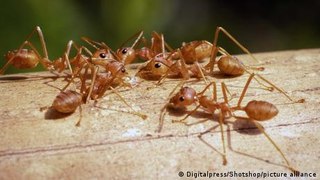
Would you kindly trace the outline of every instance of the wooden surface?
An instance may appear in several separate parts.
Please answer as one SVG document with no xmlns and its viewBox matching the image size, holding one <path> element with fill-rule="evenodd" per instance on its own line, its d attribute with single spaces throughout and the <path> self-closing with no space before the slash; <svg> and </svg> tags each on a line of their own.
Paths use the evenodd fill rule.
<svg viewBox="0 0 320 180">
<path fill-rule="evenodd" d="M 180 179 L 177 172 L 182 171 L 186 179 L 187 171 L 214 172 L 220 173 L 232 171 L 240 172 L 276 172 L 291 173 L 288 169 L 282 166 L 284 162 L 277 151 L 262 134 L 242 121 L 230 118 L 224 126 L 227 146 L 227 165 L 223 165 L 221 154 L 222 148 L 219 128 L 203 136 L 201 141 L 198 137 L 199 133 L 218 125 L 216 119 L 190 126 L 170 123 L 172 119 L 178 119 L 184 116 L 180 113 L 170 112 L 166 115 L 163 130 L 160 134 L 155 133 L 158 127 L 160 110 L 173 87 L 178 83 L 174 80 L 166 80 L 161 87 L 151 88 L 154 82 L 144 81 L 132 90 L 120 92 L 122 96 L 137 110 L 149 116 L 145 121 L 132 114 L 121 112 L 130 110 L 114 94 L 108 95 L 97 103 L 100 108 L 94 107 L 92 102 L 82 106 L 83 112 L 83 119 L 80 127 L 74 126 L 79 116 L 79 110 L 69 116 L 63 117 L 58 117 L 47 112 L 41 112 L 40 108 L 44 106 L 50 106 L 54 98 L 65 83 L 62 78 L 54 79 L 52 73 L 20 74 L 0 77 L 0 179 L 128 179 Z M 243 104 L 253 99 L 270 101 L 278 107 L 279 113 L 274 119 L 261 123 L 265 129 L 286 155 L 291 164 L 302 172 L 309 172 L 316 173 L 318 179 L 320 175 L 320 130 L 320 49 L 314 49 L 254 54 L 262 62 L 266 70 L 259 73 L 287 91 L 292 98 L 297 99 L 305 98 L 306 103 L 292 103 L 282 95 L 277 92 L 269 92 L 261 89 L 257 83 L 253 81 Z M 237 93 L 237 98 L 230 103 L 235 104 L 249 75 L 233 78 L 225 78 L 218 75 L 209 79 L 219 82 L 225 81 L 232 93 Z M 200 111 L 188 119 L 190 123 L 211 117 Z M 198 90 L 204 87 L 204 82 L 187 84 Z M 247 63 L 248 56 L 239 56 Z"/>
</svg>

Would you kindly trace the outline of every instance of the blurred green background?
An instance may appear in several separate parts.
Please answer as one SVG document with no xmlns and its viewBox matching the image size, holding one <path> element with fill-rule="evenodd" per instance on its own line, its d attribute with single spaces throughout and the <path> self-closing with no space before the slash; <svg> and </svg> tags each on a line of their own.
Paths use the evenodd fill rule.
<svg viewBox="0 0 320 180">
<path fill-rule="evenodd" d="M 148 38 L 153 30 L 164 33 L 167 42 L 174 47 L 179 47 L 180 43 L 195 40 L 205 40 L 212 41 L 216 26 L 224 27 L 252 52 L 258 52 L 320 47 L 320 0 L 309 1 L 263 0 L 258 1 L 234 0 L 227 1 L 221 0 L 99 0 L 92 1 L 78 0 L 56 0 L 50 1 L 36 0 L 2 1 L 0 15 L 1 20 L 0 39 L 0 53 L 4 55 L 9 50 L 17 49 L 37 24 L 42 28 L 47 44 L 50 59 L 54 60 L 62 55 L 68 40 L 72 39 L 78 43 L 82 43 L 79 37 L 86 36 L 96 40 L 105 42 L 114 49 L 118 48 L 122 43 L 139 30 L 144 30 Z M 219 45 L 231 53 L 242 53 L 236 46 L 225 38 L 219 39 Z M 11 67 L 6 72 L 6 74 L 18 72 L 29 72 L 33 70 L 22 71 Z M 41 50 L 37 38 L 33 38 L 32 42 Z M 0 61 L 0 68 L 5 62 L 3 56 Z M 43 69 L 40 64 L 35 70 Z"/>
</svg>

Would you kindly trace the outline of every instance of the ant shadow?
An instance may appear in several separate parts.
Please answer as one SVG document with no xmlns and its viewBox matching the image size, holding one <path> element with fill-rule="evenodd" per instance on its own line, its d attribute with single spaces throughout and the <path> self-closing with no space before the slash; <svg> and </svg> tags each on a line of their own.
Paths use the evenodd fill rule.
<svg viewBox="0 0 320 180">
<path fill-rule="evenodd" d="M 0 76 L 0 80 L 9 81 L 20 81 L 28 79 L 30 77 L 18 75 L 13 76 L 9 75 L 11 76 Z"/>
<path fill-rule="evenodd" d="M 212 114 L 206 113 L 208 112 L 200 111 L 196 111 L 191 114 L 192 110 L 186 110 L 188 109 L 184 107 L 178 108 L 172 107 L 174 106 L 167 105 L 166 108 L 168 114 L 172 116 L 179 117 L 183 116 L 184 115 L 190 114 L 189 116 L 195 118 L 203 118 L 208 119 L 212 118 Z"/>
<path fill-rule="evenodd" d="M 232 121 L 233 128 L 231 128 L 241 134 L 250 135 L 255 135 L 262 134 L 262 132 L 258 129 L 253 121 L 253 120 L 244 119 L 240 118 L 237 117 L 235 121 L 233 123 Z M 262 125 L 261 127 L 264 129 L 264 128 Z M 256 123 L 258 123 L 257 121 Z"/>
<path fill-rule="evenodd" d="M 213 74 L 209 77 L 212 77 L 218 79 L 232 79 L 237 78 L 243 75 L 226 75 L 222 73 L 219 71 L 217 72 L 213 72 Z"/>
<path fill-rule="evenodd" d="M 51 107 L 46 110 L 48 111 L 46 111 L 44 116 L 45 120 L 55 120 L 65 118 L 71 115 L 72 113 L 73 115 L 73 112 L 69 113 L 63 113 L 59 112 L 53 108 Z"/>
<path fill-rule="evenodd" d="M 47 83 L 56 81 L 59 78 L 66 78 L 69 76 L 65 75 L 60 75 L 56 73 L 52 72 L 52 75 L 18 75 L 8 75 L 0 76 L 0 81 L 3 81 L 0 83 L 11 83 L 13 81 L 25 81 L 23 82 L 32 81 L 36 81 L 40 80 L 51 79 L 50 81 L 44 82 L 44 84 L 48 84 Z"/>
<path fill-rule="evenodd" d="M 262 158 L 254 155 L 239 151 L 233 148 L 231 139 L 232 139 L 231 131 L 235 131 L 241 134 L 250 135 L 258 135 L 263 133 L 258 129 L 253 121 L 254 120 L 250 120 L 242 118 L 237 117 L 236 116 L 235 121 L 225 121 L 223 125 L 227 126 L 227 129 L 223 132 L 226 132 L 227 140 L 227 146 L 232 152 L 251 158 L 281 167 L 285 167 L 288 168 L 286 166 L 278 163 L 271 162 L 267 159 Z M 198 135 L 199 140 L 211 149 L 216 152 L 222 157 L 223 157 L 223 153 L 216 148 L 202 136 L 206 134 L 214 132 L 219 127 L 219 123 L 218 125 L 215 125 L 208 129 L 202 132 Z M 209 121 L 213 121 L 217 122 L 217 121 L 219 117 L 215 113 L 212 117 L 212 114 L 207 113 L 203 112 L 204 113 L 197 113 L 197 115 L 190 115 L 194 117 L 198 117 L 207 118 L 205 119 L 190 123 L 182 123 L 187 126 L 191 126 Z M 223 166 L 227 164 L 227 162 L 223 162 Z M 210 118 L 208 118 L 208 115 L 210 115 Z M 232 130 L 231 128 L 232 125 Z"/>
</svg>

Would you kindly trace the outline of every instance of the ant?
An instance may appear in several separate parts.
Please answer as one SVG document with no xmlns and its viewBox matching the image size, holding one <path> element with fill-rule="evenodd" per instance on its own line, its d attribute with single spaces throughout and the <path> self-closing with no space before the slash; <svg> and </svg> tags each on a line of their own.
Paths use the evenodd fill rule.
<svg viewBox="0 0 320 180">
<path fill-rule="evenodd" d="M 158 32 L 154 31 L 153 31 L 151 35 L 152 36 L 151 41 L 151 45 L 149 46 L 145 38 L 142 38 L 143 42 L 144 42 L 145 46 L 139 49 L 136 53 L 139 57 L 141 59 L 147 61 L 151 60 L 151 59 L 160 54 L 166 54 L 164 50 L 166 48 L 170 51 L 168 52 L 173 52 L 173 48 L 164 41 L 163 34 L 161 33 L 159 34 Z"/>
<path fill-rule="evenodd" d="M 181 52 L 180 54 L 176 49 L 173 53 L 172 56 L 173 59 L 178 59 L 182 57 L 184 57 L 186 64 L 192 64 L 195 62 L 200 62 L 204 60 L 205 58 L 210 57 L 213 45 L 209 42 L 205 40 L 202 40 L 198 41 L 192 41 L 187 43 L 183 42 L 181 47 L 179 48 Z"/>
<path fill-rule="evenodd" d="M 67 55 L 68 57 L 72 46 L 74 45 L 72 40 L 69 41 L 63 56 L 53 61 L 50 61 L 48 56 L 48 52 L 46 46 L 45 40 L 41 29 L 39 26 L 36 26 L 32 32 L 28 35 L 26 39 L 20 46 L 17 50 L 10 51 L 9 50 L 5 56 L 5 58 L 7 61 L 5 65 L 1 68 L 0 73 L 1 74 L 3 74 L 9 66 L 11 64 L 15 67 L 19 69 L 30 69 L 36 67 L 38 64 L 40 62 L 44 68 L 52 72 L 53 71 L 57 71 L 60 73 L 68 66 L 69 69 L 72 74 L 72 70 L 70 64 L 70 63 L 67 59 Z M 37 33 L 42 47 L 42 49 L 44 56 L 41 55 L 35 47 L 29 40 L 36 33 Z M 25 49 L 24 47 L 28 45 L 30 49 Z"/>
<path fill-rule="evenodd" d="M 156 43 L 158 46 L 160 42 L 161 44 L 161 51 L 157 54 L 152 57 L 142 66 L 136 74 L 136 76 L 138 76 L 145 79 L 154 80 L 159 80 L 157 84 L 159 85 L 161 82 L 166 76 L 183 77 L 183 79 L 187 79 L 191 78 L 188 76 L 199 76 L 200 73 L 197 73 L 202 70 L 198 67 L 200 66 L 190 68 L 186 65 L 183 59 L 183 57 L 181 61 L 175 61 L 174 63 L 170 57 L 174 54 L 172 53 L 167 53 L 165 47 L 166 47 L 166 43 L 165 43 L 163 34 L 161 34 L 160 37 L 159 43 Z M 181 54 L 180 50 L 178 48 L 178 53 Z M 204 75 L 201 76 L 204 77 Z M 170 50 L 168 47 L 167 48 Z"/>
<path fill-rule="evenodd" d="M 66 113 L 64 114 L 73 113 L 79 106 L 80 110 L 80 117 L 75 125 L 79 127 L 82 117 L 82 110 L 81 105 L 87 103 L 90 99 L 95 101 L 96 104 L 98 98 L 102 98 L 106 91 L 110 88 L 132 111 L 127 113 L 136 115 L 142 118 L 142 119 L 146 119 L 148 117 L 145 115 L 135 111 L 125 100 L 116 90 L 111 87 L 113 81 L 118 73 L 121 73 L 121 69 L 117 70 L 114 76 L 110 71 L 106 72 L 99 72 L 99 66 L 95 70 L 90 86 L 88 87 L 86 83 L 86 78 L 88 69 L 85 69 L 85 73 L 80 76 L 81 84 L 80 93 L 73 90 L 64 90 L 70 83 L 65 87 L 62 90 L 55 98 L 51 107 L 52 108 L 61 113 Z M 48 108 L 45 107 L 40 109 L 42 110 Z M 70 82 L 74 80 L 71 78 Z"/>
<path fill-rule="evenodd" d="M 276 116 L 279 112 L 276 106 L 269 102 L 265 101 L 261 101 L 253 100 L 249 102 L 246 106 L 241 106 L 241 103 L 253 78 L 256 74 L 251 74 L 248 79 L 243 89 L 238 101 L 237 105 L 233 107 L 229 105 L 229 100 L 227 94 L 231 94 L 223 81 L 221 85 L 224 102 L 218 102 L 217 97 L 217 90 L 216 83 L 212 82 L 205 87 L 201 92 L 197 93 L 193 88 L 187 87 L 182 87 L 179 92 L 170 98 L 169 103 L 166 104 L 161 111 L 159 128 L 157 132 L 161 132 L 162 128 L 163 120 L 165 113 L 166 108 L 171 106 L 175 109 L 184 109 L 189 106 L 193 104 L 197 104 L 195 108 L 190 112 L 181 120 L 172 120 L 173 123 L 183 123 L 191 115 L 197 111 L 200 107 L 210 114 L 214 115 L 216 111 L 219 111 L 219 124 L 221 132 L 221 138 L 223 146 L 223 154 L 222 152 L 224 166 L 227 162 L 226 155 L 226 150 L 225 146 L 223 128 L 222 124 L 225 123 L 225 118 L 232 117 L 238 118 L 245 119 L 253 123 L 257 127 L 259 131 L 263 133 L 280 154 L 286 163 L 286 167 L 292 171 L 296 171 L 290 164 L 283 152 L 282 152 L 278 146 L 264 130 L 262 126 L 257 122 L 269 120 Z M 212 84 L 213 88 L 213 96 L 214 97 L 210 98 L 203 94 Z M 241 117 L 234 115 L 234 111 L 244 111 L 248 117 Z M 303 102 L 303 100 L 299 100 L 298 103 Z M 198 136 L 200 137 L 205 133 L 202 133 Z M 173 90 L 171 94 L 175 91 Z"/>
<path fill-rule="evenodd" d="M 135 49 L 143 37 L 143 31 L 139 31 L 139 32 L 135 34 L 131 37 L 124 43 L 123 43 L 119 49 L 115 52 L 103 42 L 97 42 L 87 37 L 82 37 L 81 39 L 96 49 L 96 51 L 94 52 L 92 57 L 96 58 L 109 59 L 115 59 L 120 62 L 126 65 L 131 63 L 136 59 L 137 53 Z M 131 47 L 124 47 L 125 44 L 129 41 L 136 37 L 137 37 Z"/>
<path fill-rule="evenodd" d="M 251 56 L 255 61 L 260 62 L 243 46 L 229 33 L 224 29 L 221 26 L 216 29 L 215 37 L 212 45 L 209 41 L 193 41 L 189 43 L 183 44 L 183 46 L 172 52 L 167 56 L 163 55 L 158 55 L 148 62 L 144 67 L 140 69 L 137 75 L 145 79 L 157 79 L 159 80 L 157 84 L 161 84 L 163 80 L 167 77 L 179 77 L 184 79 L 188 79 L 191 77 L 202 78 L 206 81 L 205 76 L 209 75 L 213 73 L 214 64 L 218 64 L 218 67 L 221 73 L 225 75 L 238 76 L 243 74 L 246 72 L 250 74 L 249 69 L 257 70 L 261 71 L 265 69 L 262 67 L 253 67 L 245 66 L 239 59 L 235 57 L 230 55 L 227 51 L 222 48 L 217 46 L 217 42 L 220 32 L 223 32 L 228 37 L 245 52 Z M 200 66 L 198 61 L 206 57 L 210 57 L 210 61 L 204 66 Z M 216 61 L 216 57 L 218 52 L 222 54 L 218 61 Z M 162 49 L 164 55 L 164 40 L 162 40 Z M 274 88 L 267 87 L 271 92 Z M 260 76 L 262 79 L 265 79 Z"/>
<path fill-rule="evenodd" d="M 250 56 L 254 61 L 259 62 L 259 60 L 257 59 L 242 45 L 227 31 L 223 28 L 221 27 L 217 27 L 216 29 L 211 52 L 210 59 L 209 63 L 204 67 L 212 74 L 215 64 L 217 64 L 219 69 L 221 73 L 225 75 L 238 76 L 239 76 L 245 73 L 243 72 L 248 72 L 248 69 L 263 71 L 265 67 L 258 67 L 246 66 L 237 58 L 231 55 L 221 47 L 217 46 L 218 37 L 220 32 L 224 33 L 224 34 L 242 50 Z M 217 60 L 216 61 L 217 54 L 219 52 L 223 55 Z"/>
<path fill-rule="evenodd" d="M 248 54 L 251 58 L 257 62 L 260 62 L 242 45 L 229 33 L 222 27 L 217 27 L 212 45 L 209 41 L 193 41 L 189 43 L 185 43 L 182 47 L 175 50 L 171 56 L 174 59 L 179 58 L 184 60 L 186 64 L 193 64 L 207 57 L 210 57 L 210 60 L 207 65 L 205 65 L 202 71 L 204 72 L 203 74 L 207 75 L 212 74 L 215 64 L 217 64 L 220 71 L 223 75 L 238 76 L 244 74 L 244 72 L 248 72 L 249 69 L 261 71 L 265 69 L 262 67 L 257 67 L 245 66 L 239 59 L 234 56 L 232 56 L 225 50 L 217 45 L 217 43 L 220 32 L 222 32 L 237 45 L 241 49 Z M 217 55 L 218 52 L 223 55 L 217 60 L 216 59 Z"/>
<path fill-rule="evenodd" d="M 74 70 L 73 77 L 80 77 L 83 69 L 85 69 L 85 72 L 86 76 L 91 75 L 91 77 L 95 76 L 96 73 L 98 73 L 97 68 L 99 67 L 103 69 L 103 71 L 110 72 L 112 76 L 114 78 L 112 82 L 112 83 L 117 84 L 121 84 L 119 83 L 125 84 L 124 81 L 124 77 L 127 76 L 127 72 L 123 63 L 118 61 L 113 57 L 117 57 L 116 56 L 110 48 L 104 43 L 100 43 L 93 41 L 88 38 L 83 38 L 84 40 L 97 49 L 95 53 L 91 53 L 91 51 L 85 47 L 83 46 L 80 47 L 76 56 L 70 61 L 74 68 Z M 69 86 L 71 82 L 75 78 L 72 78 L 72 80 L 62 89 L 64 90 Z M 87 55 L 88 56 L 84 55 L 83 50 Z M 90 70 L 91 74 L 88 73 L 88 70 Z M 97 47 L 98 44 L 101 47 Z"/>
<path fill-rule="evenodd" d="M 130 64 L 136 59 L 137 55 L 139 55 L 138 50 L 135 50 L 136 47 L 139 43 L 143 37 L 143 31 L 139 31 L 139 32 L 135 34 L 131 37 L 125 42 L 121 45 L 119 49 L 116 50 L 116 54 L 119 59 L 119 61 L 125 64 L 125 65 Z M 136 38 L 133 44 L 129 47 L 124 47 L 125 44 L 132 39 L 135 38 L 136 36 Z"/>
</svg>

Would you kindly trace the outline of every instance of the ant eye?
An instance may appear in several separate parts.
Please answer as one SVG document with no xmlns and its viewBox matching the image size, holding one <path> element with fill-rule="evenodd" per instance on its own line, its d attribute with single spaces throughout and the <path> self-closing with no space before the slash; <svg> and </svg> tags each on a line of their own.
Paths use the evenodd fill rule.
<svg viewBox="0 0 320 180">
<path fill-rule="evenodd" d="M 179 101 L 183 102 L 185 100 L 183 96 L 181 96 L 180 98 L 179 96 Z"/>
<path fill-rule="evenodd" d="M 125 48 L 121 51 L 123 53 L 121 54 L 126 54 L 128 50 L 129 49 Z"/>
<path fill-rule="evenodd" d="M 159 63 L 157 63 L 153 66 L 156 68 L 160 68 L 161 66 L 161 64 Z"/>
<path fill-rule="evenodd" d="M 99 54 L 100 58 L 106 58 L 106 54 L 105 53 L 101 53 Z"/>
<path fill-rule="evenodd" d="M 124 69 L 123 67 L 121 70 L 122 73 L 125 73 L 126 71 L 125 67 Z"/>
</svg>

